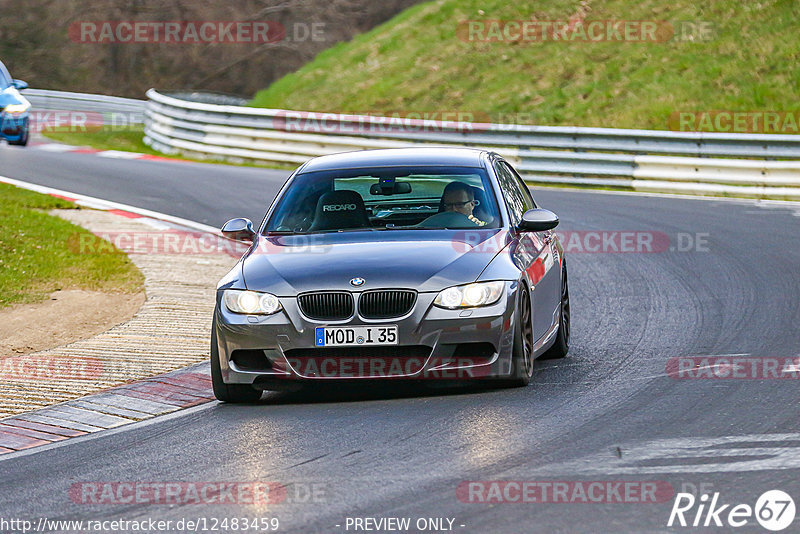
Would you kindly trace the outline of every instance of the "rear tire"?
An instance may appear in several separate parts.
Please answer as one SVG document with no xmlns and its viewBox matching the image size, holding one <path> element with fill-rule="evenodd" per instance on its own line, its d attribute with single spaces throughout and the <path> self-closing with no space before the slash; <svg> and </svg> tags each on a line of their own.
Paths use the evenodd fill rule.
<svg viewBox="0 0 800 534">
<path fill-rule="evenodd" d="M 525 387 L 530 383 L 533 373 L 534 360 L 533 355 L 533 337 L 530 292 L 525 284 L 520 283 L 519 296 L 516 308 L 516 321 L 512 357 L 512 369 L 511 378 L 507 381 L 508 387 Z"/>
<path fill-rule="evenodd" d="M 220 401 L 228 403 L 250 403 L 258 401 L 262 395 L 262 391 L 258 390 L 247 384 L 228 384 L 224 383 L 222 376 L 218 350 L 218 346 L 216 332 L 216 319 L 212 323 L 211 347 L 210 350 L 211 372 L 213 391 L 216 398 Z"/>
<path fill-rule="evenodd" d="M 570 333 L 570 323 L 571 317 L 570 312 L 569 293 L 567 275 L 566 263 L 565 261 L 562 273 L 562 278 L 561 299 L 559 315 L 559 326 L 557 335 L 553 346 L 544 353 L 540 358 L 546 360 L 564 358 L 567 354 L 569 349 Z"/>
</svg>

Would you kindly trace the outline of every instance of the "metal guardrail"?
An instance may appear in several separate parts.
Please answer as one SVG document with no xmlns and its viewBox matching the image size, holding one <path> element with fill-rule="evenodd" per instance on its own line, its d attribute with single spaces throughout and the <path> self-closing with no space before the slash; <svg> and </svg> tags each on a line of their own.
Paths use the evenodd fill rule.
<svg viewBox="0 0 800 534">
<path fill-rule="evenodd" d="M 245 107 L 241 98 L 218 94 L 182 92 L 167 96 L 152 89 L 147 92 L 148 101 L 101 95 L 29 89 L 23 93 L 36 110 L 74 111 L 126 114 L 126 123 L 145 123 L 145 143 L 163 152 L 206 158 L 298 165 L 311 157 L 351 150 L 431 145 L 454 145 L 491 147 L 512 161 L 527 180 L 534 183 L 625 187 L 637 190 L 767 198 L 800 199 L 800 135 L 732 134 L 470 123 L 423 120 L 414 121 L 383 117 L 303 112 Z"/>
<path fill-rule="evenodd" d="M 140 124 L 144 122 L 144 114 L 146 101 L 112 96 L 34 89 L 26 89 L 23 93 L 26 99 L 30 101 L 34 110 L 55 111 L 71 111 L 92 112 L 101 114 L 108 113 L 126 113 L 127 124 Z"/>
<path fill-rule="evenodd" d="M 492 148 L 511 160 L 529 182 L 558 184 L 629 187 L 635 190 L 724 195 L 765 198 L 800 199 L 800 162 L 777 159 L 800 160 L 800 136 L 784 135 L 704 133 L 619 129 L 464 123 L 433 121 L 406 121 L 398 125 L 392 118 L 299 112 L 219 104 L 196 98 L 188 100 L 160 93 L 151 88 L 147 102 L 113 97 L 31 90 L 25 93 L 36 107 L 53 106 L 63 110 L 67 101 L 85 111 L 90 104 L 95 111 L 143 111 L 145 143 L 165 153 L 220 159 L 297 165 L 314 156 L 350 150 L 428 145 L 460 145 Z"/>
</svg>

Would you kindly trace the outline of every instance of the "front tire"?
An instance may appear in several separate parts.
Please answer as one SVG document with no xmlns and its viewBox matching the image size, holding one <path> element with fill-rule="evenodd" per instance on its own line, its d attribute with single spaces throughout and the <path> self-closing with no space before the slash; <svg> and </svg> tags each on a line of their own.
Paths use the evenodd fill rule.
<svg viewBox="0 0 800 534">
<path fill-rule="evenodd" d="M 545 352 L 540 358 L 545 360 L 550 359 L 559 359 L 563 358 L 567 355 L 569 348 L 571 320 L 568 283 L 567 276 L 566 262 L 565 261 L 562 273 L 562 281 L 559 326 L 555 342 L 552 347 Z"/>
<path fill-rule="evenodd" d="M 247 384 L 227 384 L 223 381 L 219 357 L 216 330 L 216 319 L 213 320 L 212 326 L 211 345 L 210 352 L 212 384 L 215 397 L 220 401 L 228 403 L 250 403 L 258 401 L 263 393 Z"/>
<path fill-rule="evenodd" d="M 516 322 L 512 358 L 512 373 L 507 385 L 511 387 L 525 387 L 530 383 L 533 373 L 534 362 L 533 353 L 533 336 L 530 292 L 525 284 L 520 283 L 519 295 L 516 312 Z"/>
</svg>

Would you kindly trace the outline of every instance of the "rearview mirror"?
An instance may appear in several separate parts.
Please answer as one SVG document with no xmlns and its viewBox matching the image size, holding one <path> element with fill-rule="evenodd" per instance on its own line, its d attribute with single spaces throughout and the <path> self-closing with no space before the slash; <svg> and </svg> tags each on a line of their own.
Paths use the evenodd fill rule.
<svg viewBox="0 0 800 534">
<path fill-rule="evenodd" d="M 226 222 L 223 226 L 221 230 L 224 237 L 237 241 L 248 242 L 252 242 L 255 236 L 255 232 L 252 221 L 246 218 L 235 218 Z"/>
<path fill-rule="evenodd" d="M 518 225 L 519 231 L 530 231 L 537 232 L 550 230 L 556 227 L 559 223 L 559 219 L 556 214 L 548 210 L 539 208 L 526 211 Z"/>
<path fill-rule="evenodd" d="M 23 90 L 28 88 L 28 83 L 22 80 L 14 79 L 12 82 L 12 86 L 16 88 L 18 90 Z"/>
<path fill-rule="evenodd" d="M 411 193 L 412 189 L 410 182 L 402 182 L 396 181 L 394 177 L 388 177 L 386 178 L 381 178 L 379 183 L 371 185 L 370 190 L 370 195 L 383 195 L 406 194 Z"/>
</svg>

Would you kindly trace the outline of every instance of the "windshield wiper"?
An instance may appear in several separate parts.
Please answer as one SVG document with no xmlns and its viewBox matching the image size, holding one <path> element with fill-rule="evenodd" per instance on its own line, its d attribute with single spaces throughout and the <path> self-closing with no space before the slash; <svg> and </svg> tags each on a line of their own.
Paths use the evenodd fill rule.
<svg viewBox="0 0 800 534">
<path fill-rule="evenodd" d="M 445 229 L 443 228 L 435 228 L 419 227 L 413 225 L 409 226 L 398 226 L 376 227 L 367 227 L 355 228 L 322 230 L 298 232 L 292 231 L 270 231 L 262 235 L 267 237 L 272 236 L 299 235 L 326 234 L 366 231 L 377 232 L 389 230 L 427 229 Z"/>
<path fill-rule="evenodd" d="M 345 233 L 365 231 L 379 231 L 379 228 L 365 227 L 358 228 L 335 229 L 323 230 L 319 230 L 303 232 L 304 235 L 313 234 L 324 234 L 341 233 Z"/>
<path fill-rule="evenodd" d="M 269 231 L 264 234 L 261 234 L 266 237 L 272 236 L 295 235 L 305 235 L 308 233 L 307 232 L 285 231 Z"/>
</svg>

